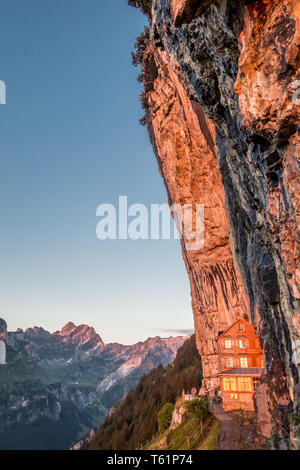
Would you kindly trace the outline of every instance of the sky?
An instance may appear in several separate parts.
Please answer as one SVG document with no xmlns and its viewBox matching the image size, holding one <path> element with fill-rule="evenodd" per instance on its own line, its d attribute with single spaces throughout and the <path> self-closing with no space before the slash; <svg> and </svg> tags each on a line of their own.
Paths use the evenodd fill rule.
<svg viewBox="0 0 300 470">
<path fill-rule="evenodd" d="M 145 20 L 139 11 L 128 6 L 126 0 L 1 0 L 0 31 L 1 80 L 6 82 L 6 105 L 0 105 L 1 138 L 0 143 L 0 316 L 6 320 L 10 331 L 37 325 L 54 332 L 70 321 L 92 325 L 106 342 L 134 343 L 152 336 L 170 336 L 178 330 L 193 329 L 189 284 L 178 240 L 112 240 L 100 241 L 96 236 L 96 207 L 102 203 L 117 204 L 119 195 L 127 195 L 129 204 L 137 203 L 150 204 L 167 202 L 165 188 L 145 128 L 138 125 L 143 113 L 139 103 L 140 84 L 136 80 L 138 70 L 131 65 L 131 51 L 136 38 L 143 28 Z"/>
</svg>

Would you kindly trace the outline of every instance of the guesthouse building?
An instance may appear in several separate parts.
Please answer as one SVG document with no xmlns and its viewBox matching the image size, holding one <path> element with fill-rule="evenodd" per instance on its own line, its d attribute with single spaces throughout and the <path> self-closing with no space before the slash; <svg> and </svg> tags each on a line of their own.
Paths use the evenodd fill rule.
<svg viewBox="0 0 300 470">
<path fill-rule="evenodd" d="M 219 362 L 219 374 L 223 407 L 225 411 L 237 410 L 254 411 L 253 396 L 259 378 L 264 370 L 264 356 L 254 329 L 252 325 L 244 319 L 240 319 L 232 324 L 227 330 L 221 333 L 217 339 Z"/>
</svg>

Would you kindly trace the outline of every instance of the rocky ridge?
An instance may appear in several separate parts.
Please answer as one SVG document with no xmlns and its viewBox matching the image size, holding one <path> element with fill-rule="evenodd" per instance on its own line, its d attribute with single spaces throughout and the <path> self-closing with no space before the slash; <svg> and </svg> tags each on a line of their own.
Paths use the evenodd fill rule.
<svg viewBox="0 0 300 470">
<path fill-rule="evenodd" d="M 101 423 L 111 408 L 136 385 L 140 377 L 161 363 L 165 365 L 173 360 L 179 347 L 186 341 L 187 337 L 168 338 L 164 339 L 157 337 L 133 345 L 109 344 L 105 345 L 94 329 L 86 325 L 76 326 L 70 322 L 58 332 L 52 334 L 41 328 L 30 328 L 25 331 L 8 332 L 5 321 L 0 319 L 0 327 L 5 340 L 7 355 L 7 365 L 0 365 L 0 449 L 67 449 L 84 434 Z"/>
</svg>

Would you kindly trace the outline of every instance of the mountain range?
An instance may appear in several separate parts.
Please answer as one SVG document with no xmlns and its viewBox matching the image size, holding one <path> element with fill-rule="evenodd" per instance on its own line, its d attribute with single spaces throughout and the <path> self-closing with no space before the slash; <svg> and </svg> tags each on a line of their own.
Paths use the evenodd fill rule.
<svg viewBox="0 0 300 470">
<path fill-rule="evenodd" d="M 165 365 L 173 361 L 179 348 L 188 338 L 180 337 L 163 339 L 159 337 L 150 338 L 143 342 L 128 346 L 116 343 L 105 344 L 93 328 L 87 325 L 78 326 L 70 322 L 59 331 L 52 333 L 38 327 L 30 328 L 25 331 L 19 329 L 15 332 L 8 332 L 6 322 L 0 319 L 0 335 L 6 346 L 6 364 L 0 366 L 0 449 L 67 449 L 84 434 L 101 423 L 114 405 L 136 386 L 141 377 L 160 364 Z"/>
</svg>

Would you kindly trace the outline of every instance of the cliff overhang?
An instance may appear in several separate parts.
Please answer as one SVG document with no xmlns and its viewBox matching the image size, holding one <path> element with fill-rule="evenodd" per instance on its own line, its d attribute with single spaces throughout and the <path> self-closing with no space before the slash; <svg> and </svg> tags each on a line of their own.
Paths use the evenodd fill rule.
<svg viewBox="0 0 300 470">
<path fill-rule="evenodd" d="M 226 1 L 158 0 L 142 1 L 129 2 L 148 14 L 150 25 L 150 36 L 142 61 L 146 104 L 146 121 L 151 141 L 165 184 L 170 204 L 186 202 L 193 203 L 202 202 L 206 207 L 206 237 L 204 251 L 190 254 L 182 240 L 182 250 L 190 280 L 198 349 L 202 356 L 206 386 L 213 386 L 217 367 L 215 360 L 217 333 L 232 321 L 245 315 L 253 324 L 264 348 L 266 371 L 255 397 L 257 432 L 269 439 L 273 448 L 287 448 L 298 445 L 295 423 L 299 414 L 299 382 L 300 282 L 299 259 L 300 249 L 299 104 L 298 94 L 300 54 L 300 15 L 296 0 Z"/>
</svg>

